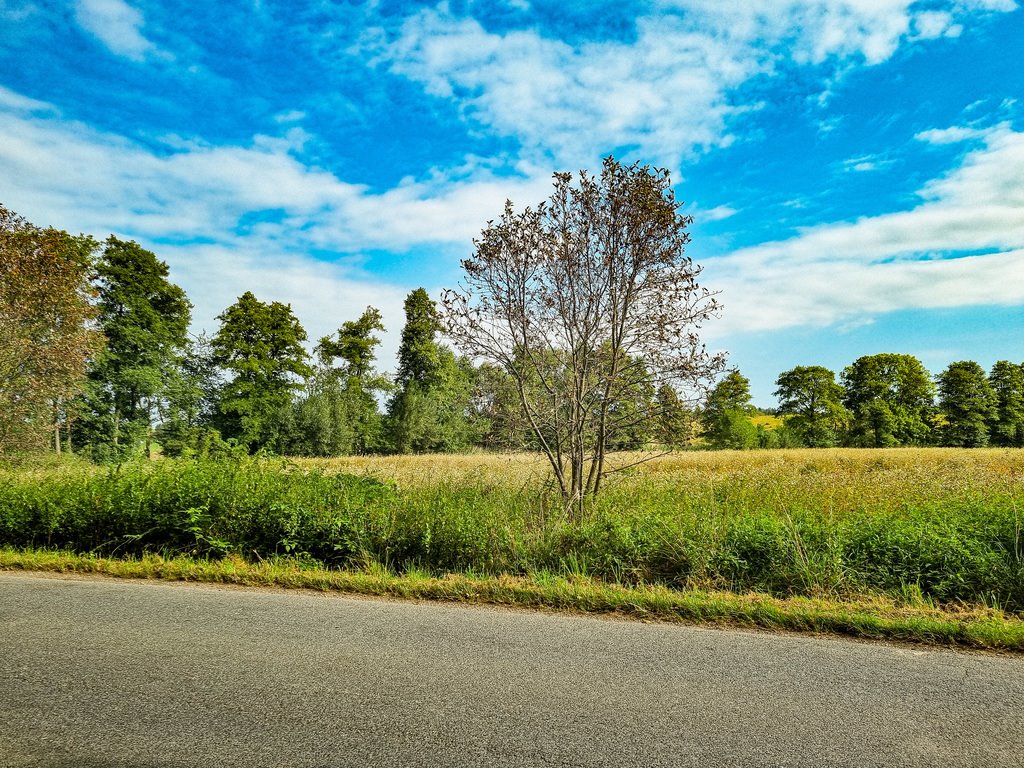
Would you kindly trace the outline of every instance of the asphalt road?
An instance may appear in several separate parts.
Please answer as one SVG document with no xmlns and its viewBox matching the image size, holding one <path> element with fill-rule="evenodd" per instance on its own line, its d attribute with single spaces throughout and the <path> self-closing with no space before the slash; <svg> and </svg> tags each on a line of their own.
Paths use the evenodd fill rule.
<svg viewBox="0 0 1024 768">
<path fill-rule="evenodd" d="M 1024 761 L 1024 658 L 937 651 L 827 639 L 707 629 L 438 604 L 392 602 L 310 594 L 102 580 L 74 580 L 0 572 L 0 766 L 296 766 L 1020 766 Z"/>
</svg>

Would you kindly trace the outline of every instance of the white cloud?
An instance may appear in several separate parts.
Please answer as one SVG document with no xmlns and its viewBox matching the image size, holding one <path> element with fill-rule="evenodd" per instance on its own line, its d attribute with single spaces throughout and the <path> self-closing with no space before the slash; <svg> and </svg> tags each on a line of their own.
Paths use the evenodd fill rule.
<svg viewBox="0 0 1024 768">
<path fill-rule="evenodd" d="M 328 171 L 303 164 L 294 154 L 308 136 L 297 128 L 280 137 L 255 136 L 249 145 L 211 146 L 175 137 L 168 138 L 160 153 L 119 136 L 101 132 L 82 124 L 57 119 L 57 114 L 26 116 L 21 108 L 46 109 L 48 105 L 0 90 L 0 176 L 21 179 L 19 198 L 46 222 L 76 222 L 85 229 L 133 231 L 145 237 L 179 238 L 198 237 L 227 242 L 233 239 L 240 224 L 261 212 L 275 211 L 269 222 L 256 224 L 263 236 L 289 240 L 297 248 L 313 246 L 347 254 L 376 247 L 400 251 L 424 243 L 468 244 L 488 220 L 500 214 L 507 196 L 525 205 L 547 197 L 551 179 L 527 165 L 518 177 L 499 177 L 486 167 L 454 169 L 459 181 L 440 171 L 421 181 L 408 180 L 394 188 L 378 192 L 343 180 Z"/>
<path fill-rule="evenodd" d="M 967 154 L 958 168 L 924 185 L 919 192 L 921 202 L 911 210 L 814 227 L 789 240 L 762 244 L 707 262 L 704 282 L 724 291 L 725 316 L 711 332 L 770 330 L 792 326 L 848 323 L 867 316 L 899 309 L 1024 304 L 1024 185 L 1024 134 L 1004 125 L 988 131 L 984 146 Z"/>
<path fill-rule="evenodd" d="M 917 133 L 914 138 L 927 143 L 939 145 L 958 143 L 969 140 L 984 138 L 987 134 L 987 130 L 956 126 L 942 129 L 930 129 Z"/>
<path fill-rule="evenodd" d="M 416 14 L 405 22 L 400 38 L 391 43 L 367 39 L 367 46 L 375 50 L 378 63 L 423 85 L 427 92 L 439 97 L 458 99 L 468 117 L 521 140 L 526 155 L 572 169 L 591 165 L 596 157 L 623 145 L 642 143 L 647 158 L 671 167 L 693 147 L 707 147 L 729 143 L 724 118 L 735 111 L 722 96 L 727 89 L 738 85 L 765 67 L 752 49 L 739 56 L 727 42 L 689 31 L 678 19 L 639 19 L 636 43 L 594 42 L 576 48 L 532 31 L 516 31 L 501 35 L 488 32 L 474 19 L 455 17 L 442 8 Z"/>
<path fill-rule="evenodd" d="M 0 85 L 0 109 L 5 109 L 21 113 L 42 112 L 56 112 L 55 108 L 49 103 L 29 98 Z"/>
<path fill-rule="evenodd" d="M 703 211 L 699 209 L 692 214 L 698 222 L 711 222 L 723 220 L 732 217 L 739 212 L 735 209 L 726 205 L 722 205 Z"/>
<path fill-rule="evenodd" d="M 105 238 L 110 233 L 140 241 L 170 263 L 173 275 L 196 305 L 196 326 L 211 329 L 214 316 L 248 289 L 263 299 L 291 302 L 313 339 L 330 332 L 371 304 L 382 310 L 389 330 L 380 359 L 389 361 L 396 347 L 404 293 L 422 284 L 434 293 L 439 287 L 428 282 L 446 269 L 432 264 L 390 283 L 357 268 L 362 251 L 378 248 L 396 251 L 429 244 L 453 270 L 487 220 L 499 216 L 508 195 L 521 205 L 540 201 L 550 193 L 550 178 L 525 165 L 519 178 L 498 178 L 482 163 L 455 169 L 452 176 L 439 172 L 423 180 L 408 180 L 391 189 L 375 191 L 302 163 L 295 155 L 307 136 L 296 128 L 279 137 L 256 136 L 247 146 L 212 146 L 170 136 L 157 153 L 139 143 L 63 119 L 53 106 L 0 88 L 0 178 L 19 181 L 5 190 L 4 204 L 35 222 Z M 336 263 L 315 260 L 306 255 L 315 249 L 336 255 Z"/>
<path fill-rule="evenodd" d="M 143 61 L 148 54 L 158 51 L 156 46 L 142 35 L 141 29 L 144 24 L 143 14 L 122 0 L 78 0 L 75 10 L 75 17 L 79 25 L 98 39 L 114 53 L 134 61 Z"/>
<path fill-rule="evenodd" d="M 636 41 L 592 40 L 571 45 L 531 29 L 492 33 L 473 18 L 453 14 L 445 2 L 409 16 L 394 40 L 381 30 L 364 35 L 363 44 L 375 63 L 421 84 L 429 94 L 456 101 L 467 118 L 519 140 L 528 156 L 569 168 L 593 165 L 596 158 L 620 147 L 633 148 L 636 157 L 675 169 L 691 152 L 732 143 L 731 119 L 757 105 L 737 104 L 737 89 L 756 75 L 771 75 L 781 64 L 830 64 L 838 77 L 854 65 L 883 63 L 901 44 L 955 33 L 976 14 L 1014 9 L 1008 0 L 976 0 L 948 3 L 946 9 L 921 9 L 914 0 L 749 0 L 740 4 L 718 0 L 679 0 L 655 3 L 653 11 L 636 19 Z"/>
</svg>

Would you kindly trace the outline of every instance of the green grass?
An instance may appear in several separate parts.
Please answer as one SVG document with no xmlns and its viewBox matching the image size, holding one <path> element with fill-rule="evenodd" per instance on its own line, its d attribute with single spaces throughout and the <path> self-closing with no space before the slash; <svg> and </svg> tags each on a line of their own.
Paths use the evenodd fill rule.
<svg viewBox="0 0 1024 768">
<path fill-rule="evenodd" d="M 585 578 L 539 573 L 529 577 L 484 577 L 461 574 L 431 576 L 414 568 L 400 575 L 372 563 L 364 570 L 328 570 L 291 557 L 253 563 L 238 557 L 204 560 L 183 556 L 168 558 L 152 554 L 137 558 L 108 558 L 53 551 L 0 549 L 0 569 L 103 575 L 121 578 L 138 578 L 341 592 L 376 596 L 536 608 L 725 627 L 759 628 L 1012 652 L 1024 652 L 1024 622 L 996 609 L 980 608 L 941 609 L 919 601 L 913 605 L 881 597 L 844 601 L 798 597 L 776 598 L 765 595 L 695 590 L 677 591 L 654 585 L 627 587 Z"/>
<path fill-rule="evenodd" d="M 630 613 L 631 600 L 654 616 L 878 636 L 926 639 L 977 646 L 963 633 L 1001 622 L 1017 633 L 1024 613 L 1024 451 L 903 450 L 899 451 L 792 451 L 680 454 L 614 476 L 599 501 L 570 513 L 544 488 L 542 466 L 527 456 L 416 457 L 318 462 L 248 461 L 220 463 L 164 460 L 103 469 L 81 464 L 23 466 L 0 472 L 0 545 L 9 553 L 55 551 L 89 562 L 124 562 L 198 563 L 187 568 L 246 568 L 251 579 L 285 557 L 302 579 L 339 579 L 345 590 L 364 579 L 385 578 L 391 590 L 414 589 L 438 598 L 465 588 L 488 594 L 487 601 Z"/>
</svg>

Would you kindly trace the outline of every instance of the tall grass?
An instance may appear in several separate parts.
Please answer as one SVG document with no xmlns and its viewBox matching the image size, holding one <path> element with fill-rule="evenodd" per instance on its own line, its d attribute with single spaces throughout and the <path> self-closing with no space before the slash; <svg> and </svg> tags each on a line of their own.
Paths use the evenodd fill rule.
<svg viewBox="0 0 1024 768">
<path fill-rule="evenodd" d="M 253 562 L 286 554 L 334 568 L 384 568 L 397 572 L 579 576 L 617 584 L 764 592 L 775 596 L 848 597 L 881 594 L 904 601 L 981 604 L 1021 613 L 1024 606 L 1024 451 L 897 450 L 679 454 L 615 475 L 602 496 L 582 512 L 568 513 L 544 487 L 543 466 L 529 456 L 412 457 L 403 459 L 349 459 L 326 462 L 233 462 L 163 461 L 104 470 L 79 466 L 0 472 L 0 545 L 29 548 L 56 548 L 101 555 L 188 554 L 208 557 L 239 556 Z"/>
</svg>

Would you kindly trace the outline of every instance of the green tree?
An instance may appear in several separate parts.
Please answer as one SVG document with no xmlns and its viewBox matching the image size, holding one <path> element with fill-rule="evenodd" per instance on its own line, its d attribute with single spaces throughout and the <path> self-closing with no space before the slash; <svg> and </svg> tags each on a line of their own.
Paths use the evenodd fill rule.
<svg viewBox="0 0 1024 768">
<path fill-rule="evenodd" d="M 106 338 L 106 349 L 94 359 L 89 375 L 89 386 L 83 399 L 81 426 L 75 437 L 98 455 L 122 456 L 144 445 L 148 454 L 153 428 L 159 417 L 159 411 L 188 343 L 187 331 L 190 320 L 191 305 L 182 289 L 168 280 L 168 265 L 137 243 L 110 236 L 107 240 L 97 268 L 99 323 Z"/>
<path fill-rule="evenodd" d="M 939 408 L 946 421 L 941 431 L 942 440 L 945 445 L 960 447 L 980 447 L 988 444 L 988 424 L 995 418 L 997 411 L 997 399 L 981 366 L 973 361 L 952 362 L 938 377 Z"/>
<path fill-rule="evenodd" d="M 935 386 L 929 373 L 916 357 L 903 354 L 883 353 L 859 358 L 842 372 L 841 379 L 845 391 L 844 404 L 853 416 L 848 438 L 850 444 L 871 447 L 926 444 L 931 436 L 931 422 L 934 412 L 934 400 Z"/>
<path fill-rule="evenodd" d="M 370 376 L 373 371 L 375 359 L 375 348 L 381 343 L 376 333 L 385 331 L 380 311 L 369 305 L 356 321 L 346 321 L 338 330 L 336 340 L 329 337 L 323 337 L 318 344 L 318 353 L 322 359 L 332 360 L 337 357 L 344 361 L 344 375 L 362 379 Z"/>
<path fill-rule="evenodd" d="M 425 386 L 430 386 L 440 363 L 440 348 L 435 338 L 442 329 L 435 301 L 431 300 L 425 289 L 419 288 L 409 294 L 404 303 L 406 322 L 402 329 L 398 357 L 399 364 L 396 379 L 397 384 L 403 388 L 412 382 Z"/>
<path fill-rule="evenodd" d="M 293 392 L 301 388 L 301 380 L 314 372 L 307 362 L 308 356 L 302 344 L 307 338 L 306 333 L 288 305 L 279 302 L 263 303 L 250 292 L 246 292 L 231 306 L 218 316 L 221 325 L 211 344 L 215 362 L 232 377 L 221 390 L 218 408 L 223 436 L 234 439 L 251 451 L 263 448 L 276 449 Z"/>
<path fill-rule="evenodd" d="M 398 354 L 397 389 L 389 403 L 387 418 L 392 449 L 399 453 L 466 450 L 479 438 L 484 426 L 473 419 L 474 371 L 468 360 L 457 358 L 451 350 L 435 341 L 441 327 L 436 305 L 424 289 L 420 288 L 408 294 L 404 305 L 406 321 L 402 331 Z"/>
<path fill-rule="evenodd" d="M 693 435 L 695 418 L 693 413 L 675 388 L 668 384 L 664 383 L 658 387 L 656 394 L 657 406 L 657 416 L 655 424 L 655 437 L 663 444 L 671 448 L 685 447 L 689 444 Z"/>
<path fill-rule="evenodd" d="M 991 441 L 994 445 L 1010 447 L 1024 447 L 1024 366 L 1007 361 L 999 361 L 994 364 L 989 376 L 989 383 L 995 395 L 995 412 L 989 421 Z"/>
<path fill-rule="evenodd" d="M 714 448 L 743 449 L 757 447 L 757 430 L 750 418 L 755 410 L 751 402 L 751 396 L 748 379 L 737 370 L 732 370 L 708 392 L 701 418 L 706 438 Z"/>
<path fill-rule="evenodd" d="M 485 361 L 475 372 L 475 386 L 470 408 L 481 427 L 480 445 L 489 450 L 538 449 L 528 422 L 521 411 L 515 380 L 500 366 Z"/>
<path fill-rule="evenodd" d="M 221 383 L 218 367 L 214 357 L 211 340 L 204 332 L 190 339 L 175 369 L 166 383 L 165 402 L 156 434 L 165 455 L 172 456 L 191 454 L 205 454 L 211 445 L 221 447 L 220 435 L 214 427 L 217 401 Z"/>
<path fill-rule="evenodd" d="M 801 443 L 809 447 L 828 447 L 836 445 L 851 415 L 842 404 L 843 388 L 836 382 L 834 372 L 821 366 L 798 366 L 779 375 L 776 381 L 777 390 L 773 393 L 779 400 L 779 413 L 787 417 L 786 426 L 795 432 Z"/>
<path fill-rule="evenodd" d="M 90 280 L 96 243 L 90 237 L 72 235 L 52 228 L 40 229 L 0 204 L 0 453 L 43 448 L 50 439 L 57 452 L 61 450 L 61 427 L 67 427 L 67 403 L 84 387 L 87 363 L 102 347 L 102 335 L 89 326 L 97 314 L 90 302 L 92 291 Z"/>
<path fill-rule="evenodd" d="M 316 349 L 318 367 L 307 384 L 305 396 L 295 403 L 293 432 L 288 451 L 301 454 L 325 456 L 368 453 L 382 449 L 382 420 L 377 405 L 376 393 L 385 392 L 390 388 L 388 381 L 374 370 L 375 348 L 381 343 L 375 332 L 384 330 L 380 312 L 371 306 L 357 320 L 344 322 L 335 337 L 322 337 Z"/>
</svg>

